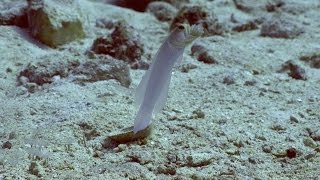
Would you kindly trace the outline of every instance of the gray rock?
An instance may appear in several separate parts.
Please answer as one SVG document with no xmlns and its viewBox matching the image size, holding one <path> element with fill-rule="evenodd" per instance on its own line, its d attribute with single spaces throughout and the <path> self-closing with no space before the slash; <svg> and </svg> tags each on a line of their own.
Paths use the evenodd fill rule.
<svg viewBox="0 0 320 180">
<path fill-rule="evenodd" d="M 144 52 L 144 46 L 140 38 L 140 36 L 135 29 L 131 26 L 124 22 L 119 21 L 116 25 L 114 31 L 110 34 L 106 36 L 98 37 L 94 42 L 90 50 L 96 54 L 102 54 L 111 56 L 117 59 L 122 60 L 130 64 L 132 68 L 137 69 L 137 68 L 142 69 L 147 69 L 148 65 L 143 63 L 141 59 Z"/>
<path fill-rule="evenodd" d="M 126 63 L 117 60 L 110 57 L 105 56 L 101 56 L 99 60 L 95 61 L 89 61 L 84 63 L 77 67 L 72 71 L 72 75 L 74 76 L 74 81 L 81 84 L 88 82 L 92 82 L 104 80 L 113 79 L 117 80 L 121 85 L 125 87 L 129 87 L 132 81 L 130 76 L 129 69 L 129 68 Z"/>
<path fill-rule="evenodd" d="M 57 79 L 70 78 L 75 82 L 83 85 L 87 83 L 105 80 L 114 79 L 120 82 L 121 85 L 127 87 L 131 84 L 131 79 L 129 71 L 127 64 L 121 61 L 116 60 L 109 56 L 101 56 L 96 59 L 84 62 L 74 61 L 75 60 L 61 61 L 48 61 L 40 62 L 36 64 L 28 64 L 19 74 L 17 78 L 18 84 L 28 89 L 29 92 L 33 93 L 39 90 L 44 89 L 43 86 L 50 84 L 56 81 Z"/>
<path fill-rule="evenodd" d="M 152 0 L 153 2 L 156 1 L 166 2 L 172 5 L 178 9 L 179 9 L 186 4 L 189 4 L 190 2 L 190 0 Z"/>
<path fill-rule="evenodd" d="M 271 18 L 265 21 L 262 25 L 260 33 L 261 36 L 265 36 L 275 38 L 294 38 L 298 36 L 302 33 L 304 32 L 303 26 L 299 24 L 292 19 L 287 16 L 279 15 L 278 16 L 274 16 Z"/>
<path fill-rule="evenodd" d="M 307 54 L 300 57 L 299 59 L 302 61 L 309 63 L 310 67 L 320 69 L 320 52 L 315 52 L 313 53 Z"/>
<path fill-rule="evenodd" d="M 270 12 L 272 12 L 279 8 L 285 4 L 283 1 L 284 0 L 258 0 L 260 1 L 254 0 L 233 0 L 234 4 L 235 4 L 236 8 L 244 12 L 249 13 L 261 13 L 258 11 L 264 10 Z"/>
<path fill-rule="evenodd" d="M 287 72 L 289 76 L 293 78 L 293 79 L 302 80 L 307 80 L 308 78 L 306 74 L 306 72 L 304 68 L 302 68 L 302 67 L 291 60 L 286 61 L 283 65 L 282 63 L 282 68 L 277 72 Z"/>
<path fill-rule="evenodd" d="M 37 85 L 42 86 L 42 85 L 47 83 L 49 84 L 53 82 L 55 76 L 59 76 L 62 78 L 68 77 L 70 69 L 72 69 L 78 66 L 79 66 L 79 62 L 73 62 L 55 61 L 57 62 L 49 61 L 43 61 L 45 62 L 40 62 L 36 64 L 28 64 L 19 74 L 17 79 L 19 85 L 24 85 L 24 86 L 28 83 L 34 83 Z"/>
<path fill-rule="evenodd" d="M 28 27 L 27 9 L 27 4 L 24 2 L 12 2 L 8 3 L 4 2 L 3 4 L 0 4 L 0 25 L 14 25 L 25 28 L 26 27 Z"/>
<path fill-rule="evenodd" d="M 173 6 L 168 3 L 164 2 L 160 2 L 156 1 L 157 2 L 151 2 L 147 7 L 146 11 L 151 13 L 152 14 L 160 21 L 171 21 L 174 17 L 177 12 L 177 9 Z"/>
<path fill-rule="evenodd" d="M 53 1 L 49 0 L 28 0 L 28 13 L 29 27 L 32 35 L 37 39 L 43 43 L 51 47 L 55 48 L 59 46 L 84 37 L 85 34 L 82 22 L 81 12 L 79 12 L 80 7 L 79 6 L 78 1 L 58 0 Z"/>
<path fill-rule="evenodd" d="M 218 64 L 217 60 L 214 57 L 207 48 L 203 44 L 199 43 L 194 43 L 191 48 L 191 51 L 192 55 L 196 57 L 198 61 L 208 64 Z"/>
</svg>

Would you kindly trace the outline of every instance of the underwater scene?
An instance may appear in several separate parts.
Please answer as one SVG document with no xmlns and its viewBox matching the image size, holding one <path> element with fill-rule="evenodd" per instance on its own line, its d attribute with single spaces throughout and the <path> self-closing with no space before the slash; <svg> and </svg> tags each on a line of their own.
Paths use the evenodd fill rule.
<svg viewBox="0 0 320 180">
<path fill-rule="evenodd" d="M 320 0 L 98 0 L 0 0 L 0 180 L 31 180 L 35 179 L 54 180 L 72 179 L 97 180 L 212 180 L 216 179 L 263 180 L 320 180 Z"/>
</svg>

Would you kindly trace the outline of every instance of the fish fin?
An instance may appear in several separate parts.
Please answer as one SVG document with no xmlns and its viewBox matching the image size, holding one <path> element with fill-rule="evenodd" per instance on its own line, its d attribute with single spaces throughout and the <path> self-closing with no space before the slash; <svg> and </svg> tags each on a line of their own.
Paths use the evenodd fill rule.
<svg viewBox="0 0 320 180">
<path fill-rule="evenodd" d="M 151 67 L 149 67 L 149 69 L 145 73 L 142 78 L 138 86 L 135 91 L 135 105 L 138 109 L 139 107 L 142 103 L 144 98 L 146 89 L 150 75 Z"/>
<path fill-rule="evenodd" d="M 174 67 L 178 67 L 182 64 L 183 56 L 183 52 L 178 58 L 177 62 L 175 63 Z"/>
<path fill-rule="evenodd" d="M 158 113 L 162 111 L 166 103 L 168 94 L 169 87 L 171 79 L 172 74 L 171 71 L 168 78 L 167 78 L 160 95 L 157 100 L 157 101 L 153 110 L 154 114 Z"/>
<path fill-rule="evenodd" d="M 145 94 L 147 85 L 149 80 L 150 74 L 152 70 L 154 67 L 155 62 L 161 48 L 157 51 L 157 52 L 154 59 L 153 58 L 151 63 L 148 69 L 143 76 L 138 86 L 135 91 L 135 105 L 138 109 L 142 103 L 144 99 Z M 164 46 L 165 43 L 163 43 L 161 47 Z"/>
<path fill-rule="evenodd" d="M 145 129 L 146 127 L 150 125 L 152 117 L 152 110 L 148 109 L 150 107 L 143 107 L 141 108 L 140 108 L 134 122 L 133 132 L 136 133 L 141 130 Z"/>
</svg>

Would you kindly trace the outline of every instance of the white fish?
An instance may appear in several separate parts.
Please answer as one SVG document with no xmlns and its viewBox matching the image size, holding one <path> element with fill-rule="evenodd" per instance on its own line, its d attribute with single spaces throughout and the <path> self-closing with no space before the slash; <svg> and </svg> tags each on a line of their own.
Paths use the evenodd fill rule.
<svg viewBox="0 0 320 180">
<path fill-rule="evenodd" d="M 185 47 L 198 37 L 203 33 L 203 29 L 198 25 L 190 26 L 186 24 L 182 24 L 173 30 L 161 46 L 156 55 L 150 67 L 146 72 L 136 90 L 135 104 L 140 108 L 135 119 L 133 131 L 135 133 L 148 127 L 151 122 L 152 114 L 160 112 L 163 108 L 166 101 L 173 67 L 175 63 L 182 60 L 182 57 Z"/>
</svg>

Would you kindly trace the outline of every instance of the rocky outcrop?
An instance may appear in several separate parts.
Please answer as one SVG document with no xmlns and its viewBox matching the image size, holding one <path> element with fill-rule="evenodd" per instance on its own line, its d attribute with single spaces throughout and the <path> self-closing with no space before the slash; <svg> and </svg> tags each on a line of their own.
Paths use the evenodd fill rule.
<svg viewBox="0 0 320 180">
<path fill-rule="evenodd" d="M 49 0 L 28 0 L 28 13 L 29 27 L 32 35 L 37 39 L 43 43 L 51 47 L 55 48 L 59 46 L 84 37 L 85 36 L 80 9 L 78 1 L 58 0 L 53 1 Z"/>
</svg>

